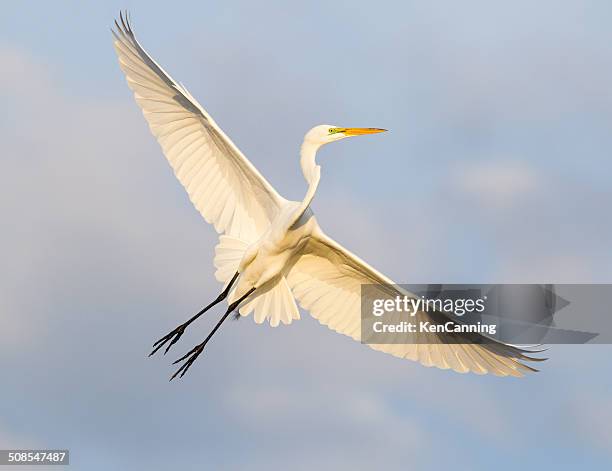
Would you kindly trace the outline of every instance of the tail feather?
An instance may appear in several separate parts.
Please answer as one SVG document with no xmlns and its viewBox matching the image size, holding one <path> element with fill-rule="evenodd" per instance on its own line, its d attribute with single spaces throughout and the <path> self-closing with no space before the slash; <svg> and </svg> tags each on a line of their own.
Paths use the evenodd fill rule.
<svg viewBox="0 0 612 471">
<path fill-rule="evenodd" d="M 267 319 L 272 327 L 278 326 L 281 322 L 286 325 L 291 323 L 294 320 L 300 319 L 300 314 L 286 279 L 283 276 L 274 287 L 257 297 L 240 309 L 241 316 L 245 316 L 253 312 L 255 322 L 261 324 Z"/>
</svg>

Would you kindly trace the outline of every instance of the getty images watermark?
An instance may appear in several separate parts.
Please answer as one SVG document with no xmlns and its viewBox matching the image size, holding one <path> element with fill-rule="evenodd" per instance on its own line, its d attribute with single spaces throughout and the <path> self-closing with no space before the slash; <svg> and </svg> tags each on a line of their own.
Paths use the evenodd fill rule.
<svg viewBox="0 0 612 471">
<path fill-rule="evenodd" d="M 432 343 L 432 335 L 436 336 L 436 341 L 450 343 L 478 340 L 485 342 L 489 339 L 513 344 L 596 343 L 612 343 L 612 285 L 582 285 L 522 284 L 498 285 L 484 284 L 473 285 L 362 285 L 361 295 L 361 342 L 371 344 Z"/>
<path fill-rule="evenodd" d="M 373 321 L 372 330 L 377 333 L 410 333 L 425 332 L 429 333 L 454 332 L 469 332 L 486 333 L 492 335 L 496 334 L 497 328 L 496 324 L 483 324 L 479 322 L 472 324 L 458 323 L 449 319 L 452 315 L 459 317 L 467 314 L 484 312 L 486 296 L 477 299 L 467 298 L 447 299 L 426 298 L 423 294 L 419 297 L 408 294 L 398 295 L 393 298 L 381 298 L 372 300 L 372 315 L 379 318 Z M 445 322 L 435 322 L 431 317 L 436 313 L 442 313 L 450 317 Z M 387 313 L 386 319 L 381 318 Z M 407 317 L 410 320 L 401 320 Z"/>
</svg>

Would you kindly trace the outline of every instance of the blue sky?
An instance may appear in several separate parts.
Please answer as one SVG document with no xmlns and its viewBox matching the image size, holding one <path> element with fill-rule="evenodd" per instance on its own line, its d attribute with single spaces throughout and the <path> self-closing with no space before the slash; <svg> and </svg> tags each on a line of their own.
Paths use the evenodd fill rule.
<svg viewBox="0 0 612 471">
<path fill-rule="evenodd" d="M 57 447 L 72 450 L 72 469 L 304 469 L 485 469 L 609 467 L 612 462 L 612 404 L 608 346 L 553 346 L 541 373 L 518 380 L 463 375 L 431 369 L 380 354 L 327 330 L 304 313 L 300 322 L 275 329 L 254 324 L 250 318 L 227 324 L 183 382 L 168 384 L 169 360 L 200 340 L 213 321 L 213 315 L 186 334 L 170 359 L 146 359 L 150 343 L 218 294 L 211 261 L 217 236 L 193 209 L 149 132 L 116 63 L 109 28 L 120 8 L 130 9 L 140 42 L 176 79 L 181 80 L 284 196 L 299 199 L 306 189 L 298 164 L 299 143 L 306 130 L 318 123 L 389 128 L 389 134 L 326 146 L 318 157 L 324 174 L 313 208 L 325 231 L 399 283 L 611 282 L 611 226 L 612 62 L 611 3 L 591 1 L 489 2 L 352 2 L 99 2 L 14 2 L 3 6 L 0 28 L 2 114 L 0 118 L 3 235 L 0 247 L 0 365 L 5 375 L 0 406 L 0 448 Z"/>
</svg>

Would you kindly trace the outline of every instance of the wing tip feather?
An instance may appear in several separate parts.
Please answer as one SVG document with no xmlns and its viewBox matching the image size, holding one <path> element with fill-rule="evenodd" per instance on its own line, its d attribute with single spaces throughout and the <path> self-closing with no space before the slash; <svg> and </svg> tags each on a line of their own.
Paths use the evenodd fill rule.
<svg viewBox="0 0 612 471">
<path fill-rule="evenodd" d="M 116 28 L 111 27 L 111 31 L 117 40 L 122 40 L 120 39 L 128 40 L 132 40 L 129 42 L 133 42 L 134 37 L 134 33 L 131 24 L 131 17 L 128 10 L 123 10 L 125 11 L 120 10 L 118 20 L 116 17 L 113 21 Z"/>
</svg>

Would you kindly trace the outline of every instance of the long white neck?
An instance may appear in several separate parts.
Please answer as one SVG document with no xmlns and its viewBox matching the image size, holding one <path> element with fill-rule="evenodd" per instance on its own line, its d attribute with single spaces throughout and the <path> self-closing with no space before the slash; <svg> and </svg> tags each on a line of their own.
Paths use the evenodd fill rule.
<svg viewBox="0 0 612 471">
<path fill-rule="evenodd" d="M 320 145 L 307 140 L 302 143 L 300 155 L 301 153 L 300 163 L 303 174 L 306 180 L 309 185 L 308 190 L 301 206 L 301 210 L 304 211 L 310 204 L 315 194 L 320 178 L 320 166 L 316 164 L 315 158 Z"/>
<path fill-rule="evenodd" d="M 310 185 L 312 181 L 317 168 L 321 168 L 316 164 L 315 157 L 320 145 L 307 140 L 304 140 L 301 147 L 300 156 L 301 156 L 300 163 L 303 174 L 306 180 Z"/>
</svg>

